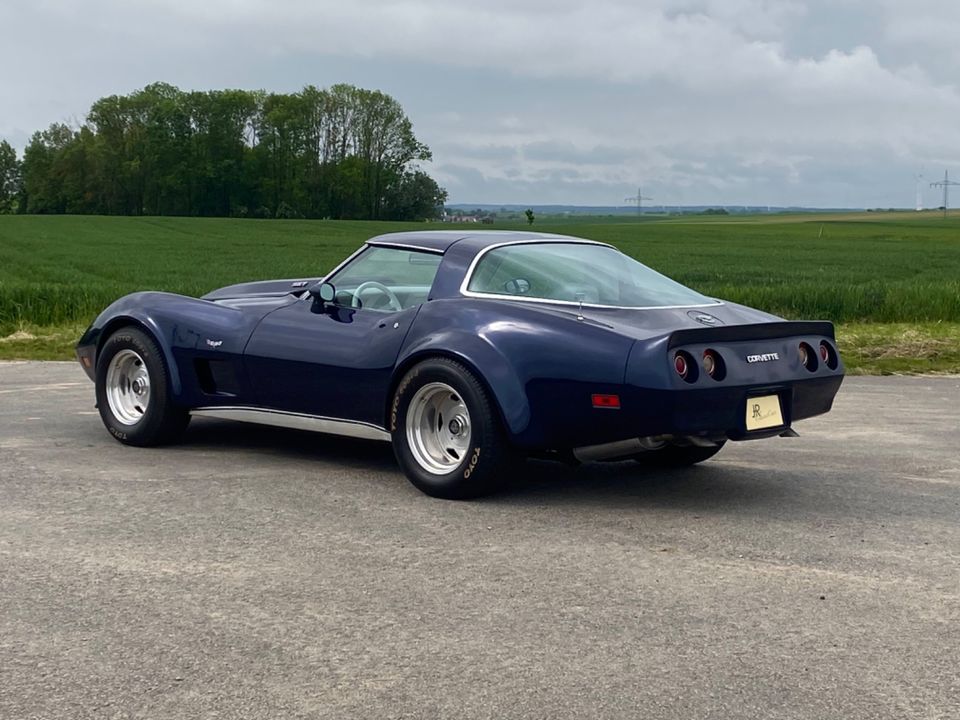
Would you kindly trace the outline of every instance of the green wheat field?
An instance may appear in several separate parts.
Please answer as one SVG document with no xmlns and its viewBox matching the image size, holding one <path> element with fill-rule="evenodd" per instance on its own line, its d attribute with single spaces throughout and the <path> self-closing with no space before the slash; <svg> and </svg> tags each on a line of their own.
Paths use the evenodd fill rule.
<svg viewBox="0 0 960 720">
<path fill-rule="evenodd" d="M 841 349 L 849 367 L 860 372 L 960 372 L 960 219 L 932 213 L 868 213 L 835 215 L 772 215 L 743 217 L 541 218 L 532 228 L 609 242 L 650 266 L 706 294 L 757 307 L 791 319 L 826 319 L 837 323 Z M 150 289 L 195 295 L 242 280 L 320 275 L 370 237 L 383 232 L 424 229 L 464 229 L 460 226 L 401 223 L 55 216 L 0 216 L 0 359 L 69 359 L 78 334 L 106 305 L 127 292 Z M 525 225 L 496 224 L 482 229 L 526 229 Z"/>
</svg>

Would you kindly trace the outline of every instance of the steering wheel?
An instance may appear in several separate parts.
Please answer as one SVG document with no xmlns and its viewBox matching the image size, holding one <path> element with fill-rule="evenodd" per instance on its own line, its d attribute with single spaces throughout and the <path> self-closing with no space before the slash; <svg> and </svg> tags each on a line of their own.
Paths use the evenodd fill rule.
<svg viewBox="0 0 960 720">
<path fill-rule="evenodd" d="M 390 288 L 379 282 L 375 281 L 366 281 L 359 285 L 354 292 L 351 301 L 352 308 L 360 308 L 362 304 L 361 295 L 368 290 L 376 290 L 383 294 L 387 297 L 389 304 L 389 308 L 396 311 L 400 311 L 403 309 L 401 303 L 396 295 Z"/>
</svg>

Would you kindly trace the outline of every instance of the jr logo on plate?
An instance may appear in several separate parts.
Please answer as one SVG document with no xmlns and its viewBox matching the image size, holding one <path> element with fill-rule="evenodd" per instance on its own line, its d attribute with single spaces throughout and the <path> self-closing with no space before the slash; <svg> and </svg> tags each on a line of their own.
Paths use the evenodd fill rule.
<svg viewBox="0 0 960 720">
<path fill-rule="evenodd" d="M 774 427 L 783 425 L 779 396 L 775 395 L 748 398 L 746 406 L 746 427 L 748 431 Z"/>
</svg>

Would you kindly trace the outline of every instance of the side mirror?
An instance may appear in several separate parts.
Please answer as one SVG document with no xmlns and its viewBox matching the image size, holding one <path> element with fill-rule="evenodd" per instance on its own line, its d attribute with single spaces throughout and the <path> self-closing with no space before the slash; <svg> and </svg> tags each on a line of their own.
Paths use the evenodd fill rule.
<svg viewBox="0 0 960 720">
<path fill-rule="evenodd" d="M 310 288 L 309 293 L 313 299 L 315 304 L 324 305 L 322 304 L 331 303 L 335 300 L 336 294 L 335 286 L 331 283 L 323 281 L 316 284 Z"/>
</svg>

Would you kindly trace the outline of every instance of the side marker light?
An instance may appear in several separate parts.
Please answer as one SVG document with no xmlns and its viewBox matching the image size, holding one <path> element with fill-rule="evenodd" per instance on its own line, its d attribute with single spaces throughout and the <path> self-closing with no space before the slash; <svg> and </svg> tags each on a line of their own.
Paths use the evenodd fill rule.
<svg viewBox="0 0 960 720">
<path fill-rule="evenodd" d="M 621 405 L 619 396 L 614 394 L 592 394 L 592 405 L 594 408 L 605 409 L 620 409 Z"/>
</svg>

